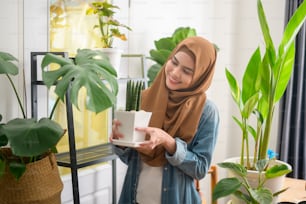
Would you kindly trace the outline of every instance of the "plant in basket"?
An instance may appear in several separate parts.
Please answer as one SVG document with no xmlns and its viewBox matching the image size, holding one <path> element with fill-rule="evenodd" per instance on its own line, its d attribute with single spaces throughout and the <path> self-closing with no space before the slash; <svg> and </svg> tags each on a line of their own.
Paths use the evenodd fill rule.
<svg viewBox="0 0 306 204">
<path fill-rule="evenodd" d="M 292 73 L 295 54 L 295 38 L 306 18 L 306 2 L 303 2 L 291 18 L 284 31 L 283 36 L 277 51 L 272 40 L 261 0 L 257 0 L 257 6 L 258 16 L 265 44 L 264 53 L 262 56 L 259 47 L 255 50 L 250 59 L 243 75 L 241 88 L 238 81 L 228 69 L 226 69 L 226 75 L 231 91 L 232 97 L 240 112 L 240 118 L 233 117 L 235 121 L 242 131 L 241 155 L 236 161 L 227 161 L 219 164 L 220 167 L 228 169 L 238 176 L 223 179 L 215 186 L 213 198 L 215 200 L 223 196 L 233 195 L 246 203 L 272 203 L 273 198 L 283 191 L 282 186 L 277 186 L 275 191 L 263 184 L 279 177 L 283 177 L 291 171 L 291 167 L 281 161 L 277 162 L 267 156 L 270 139 L 270 134 L 275 106 L 284 93 Z M 256 177 L 257 182 L 253 185 L 249 185 L 249 173 L 251 171 L 259 173 Z M 254 138 L 254 146 L 250 148 L 250 139 Z M 256 124 L 252 123 L 251 117 L 255 117 Z M 253 155 L 249 152 L 254 149 Z"/>
<path fill-rule="evenodd" d="M 87 95 L 86 100 L 86 105 L 87 109 L 98 113 L 110 107 L 115 103 L 118 86 L 116 78 L 116 72 L 107 59 L 104 54 L 98 51 L 84 49 L 78 51 L 77 55 L 72 59 L 68 59 L 61 56 L 50 53 L 46 54 L 43 59 L 42 64 L 43 81 L 48 87 L 55 86 L 55 92 L 58 98 L 48 118 L 42 118 L 37 121 L 36 119 L 27 117 L 11 76 L 18 74 L 17 59 L 9 53 L 4 52 L 0 52 L 0 74 L 4 74 L 12 86 L 18 102 L 23 114 L 23 118 L 16 118 L 4 123 L 0 123 L 0 186 L 6 186 L 0 188 L 0 194 L 1 200 L 5 203 L 24 203 L 28 204 L 35 202 L 43 204 L 51 204 L 60 203 L 60 195 L 63 185 L 58 172 L 56 160 L 54 154 L 56 151 L 56 145 L 64 134 L 64 129 L 56 122 L 52 120 L 52 115 L 59 100 L 64 100 L 65 93 L 70 89 L 70 95 L 73 105 L 78 106 L 78 96 L 81 89 L 85 87 Z M 46 69 L 51 64 L 58 64 L 57 68 L 53 70 Z M 53 186 L 58 186 L 55 190 L 54 195 L 50 195 Z M 31 194 L 27 193 L 29 189 L 33 192 Z M 40 181 L 45 181 L 42 186 Z M 15 199 L 23 198 L 22 201 Z M 46 172 L 40 169 L 46 169 Z M 39 169 L 36 165 L 40 165 Z"/>
<path fill-rule="evenodd" d="M 8 81 L 12 87 L 22 113 L 22 118 L 16 118 L 11 120 L 6 123 L 0 123 L 0 193 L 1 201 L 8 204 L 13 203 L 23 203 L 27 204 L 31 203 L 35 200 L 39 203 L 60 203 L 60 196 L 63 186 L 62 182 L 60 178 L 54 154 L 55 146 L 65 132 L 60 125 L 48 118 L 43 118 L 38 121 L 32 118 L 27 118 L 25 111 L 18 93 L 11 77 L 18 74 L 17 59 L 9 53 L 4 52 L 0 52 L 0 73 L 7 77 Z M 44 188 L 39 187 L 50 184 L 48 192 L 44 192 Z M 34 189 L 32 183 L 35 183 L 36 194 L 27 192 Z M 0 121 L 2 122 L 2 117 L 0 114 Z"/>
</svg>

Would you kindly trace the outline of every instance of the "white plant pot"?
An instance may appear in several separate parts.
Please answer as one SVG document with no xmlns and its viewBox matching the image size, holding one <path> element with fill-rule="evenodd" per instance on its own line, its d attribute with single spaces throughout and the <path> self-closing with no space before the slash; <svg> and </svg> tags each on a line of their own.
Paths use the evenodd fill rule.
<svg viewBox="0 0 306 204">
<path fill-rule="evenodd" d="M 272 193 L 274 193 L 284 189 L 284 183 L 286 175 L 284 175 L 272 179 L 268 179 L 265 183 L 264 186 L 269 189 L 270 189 Z M 258 185 L 258 176 L 259 172 L 254 170 L 247 170 L 247 179 L 249 183 L 252 187 Z M 287 165 L 289 169 L 292 169 L 291 165 L 289 165 L 289 164 L 279 160 L 275 160 L 270 162 L 270 165 L 277 164 L 283 164 Z M 240 161 L 240 157 L 233 157 L 235 158 L 230 158 L 224 161 L 225 162 L 239 163 Z M 234 196 L 231 196 L 231 199 L 232 203 L 236 204 L 242 204 L 245 203 Z M 228 177 L 236 177 L 236 176 L 232 171 L 228 170 L 227 173 L 228 173 Z M 278 196 L 277 196 L 275 197 L 274 198 L 273 203 L 278 203 Z M 262 171 L 261 176 L 264 177 L 264 172 L 263 173 Z"/>
<path fill-rule="evenodd" d="M 137 131 L 135 131 L 136 126 L 137 127 L 147 127 L 149 123 L 152 114 L 151 112 L 147 112 L 140 110 L 142 111 L 115 111 L 115 118 L 120 121 L 121 125 L 119 127 L 119 132 L 121 132 L 124 136 L 125 137 L 119 139 L 119 140 L 129 142 L 141 142 L 145 141 L 145 133 Z"/>
<path fill-rule="evenodd" d="M 110 62 L 117 72 L 117 75 L 119 78 L 120 74 L 121 57 L 122 56 L 123 50 L 116 48 L 100 48 L 96 49 L 99 50 L 103 52 L 106 56 L 108 56 Z"/>
</svg>

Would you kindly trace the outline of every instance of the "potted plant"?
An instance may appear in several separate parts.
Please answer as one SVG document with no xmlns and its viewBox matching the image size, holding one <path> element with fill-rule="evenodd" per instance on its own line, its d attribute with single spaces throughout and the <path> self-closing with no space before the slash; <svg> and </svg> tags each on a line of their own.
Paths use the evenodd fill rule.
<svg viewBox="0 0 306 204">
<path fill-rule="evenodd" d="M 146 127 L 149 123 L 151 116 L 152 112 L 147 112 L 139 109 L 140 106 L 141 92 L 145 87 L 145 82 L 141 80 L 134 81 L 132 80 L 128 80 L 126 90 L 126 104 L 125 111 L 119 110 L 115 111 L 115 118 L 121 122 L 121 126 L 119 126 L 119 131 L 123 133 L 124 137 L 117 140 L 113 140 L 114 144 L 126 146 L 137 146 L 141 142 L 145 142 L 145 134 L 135 131 L 135 127 Z"/>
<path fill-rule="evenodd" d="M 126 25 L 121 23 L 114 18 L 115 10 L 120 8 L 119 7 L 111 3 L 107 0 L 102 0 L 104 1 L 100 1 L 92 2 L 89 7 L 86 11 L 86 15 L 96 15 L 98 19 L 98 24 L 94 25 L 94 29 L 99 29 L 100 35 L 101 35 L 100 39 L 101 45 L 97 47 L 104 49 L 102 49 L 107 55 L 109 57 L 112 64 L 117 70 L 119 70 L 122 50 L 113 48 L 113 41 L 115 37 L 121 40 L 126 41 L 127 39 L 125 34 L 121 32 L 120 27 L 129 31 L 132 29 Z"/>
<path fill-rule="evenodd" d="M 240 112 L 240 119 L 234 116 L 234 120 L 242 130 L 241 154 L 239 159 L 240 163 L 230 162 L 220 163 L 219 166 L 229 169 L 239 175 L 243 179 L 243 183 L 239 178 L 226 178 L 221 180 L 216 186 L 214 193 L 214 199 L 233 194 L 248 203 L 269 203 L 273 197 L 282 191 L 276 192 L 272 192 L 261 184 L 267 179 L 283 176 L 290 172 L 290 166 L 283 164 L 279 164 L 271 165 L 271 161 L 267 155 L 270 139 L 270 134 L 273 118 L 274 108 L 282 96 L 288 84 L 292 72 L 295 54 L 295 38 L 303 23 L 306 17 L 306 2 L 303 2 L 291 18 L 284 31 L 283 36 L 277 51 L 276 51 L 271 37 L 269 27 L 265 15 L 261 0 L 257 0 L 257 6 L 258 16 L 265 43 L 264 53 L 262 56 L 259 47 L 255 50 L 250 59 L 243 75 L 241 89 L 237 80 L 230 71 L 226 68 L 226 75 L 231 91 L 232 97 Z M 259 184 L 254 186 L 250 186 L 245 183 L 246 175 L 245 170 L 263 171 L 266 177 L 262 178 L 258 175 Z M 254 140 L 254 148 L 251 148 L 249 134 Z M 256 121 L 255 126 L 251 121 L 253 115 Z M 242 193 L 241 188 L 243 186 L 247 193 Z M 251 156 L 250 149 L 254 149 L 254 152 Z"/>
<path fill-rule="evenodd" d="M 13 119 L 5 123 L 0 124 L 0 186 L 1 184 L 0 193 L 1 201 L 7 203 L 36 203 L 51 204 L 60 203 L 60 196 L 63 186 L 59 174 L 54 154 L 56 151 L 56 145 L 64 133 L 64 131 L 59 124 L 52 120 L 53 109 L 49 118 L 43 118 L 38 121 L 32 118 L 27 118 L 19 97 L 10 75 L 14 75 L 18 74 L 18 68 L 13 62 L 18 60 L 9 53 L 0 52 L 0 73 L 6 75 L 12 85 L 23 114 L 23 118 L 19 118 Z M 111 106 L 115 103 L 118 86 L 116 78 L 116 72 L 102 53 L 98 51 L 85 49 L 79 50 L 74 59 L 67 59 L 60 56 L 49 53 L 44 57 L 42 62 L 43 74 L 43 80 L 47 87 L 55 86 L 55 92 L 58 96 L 58 100 L 64 100 L 64 96 L 70 86 L 71 99 L 72 103 L 78 107 L 78 94 L 81 88 L 85 86 L 87 93 L 86 103 L 88 109 L 97 113 L 102 111 Z M 59 68 L 49 71 L 46 67 L 51 64 L 58 64 Z M 48 190 L 44 189 L 48 185 Z"/>
<path fill-rule="evenodd" d="M 19 60 L 9 53 L 4 52 L 0 52 L 0 74 L 4 75 L 8 78 L 9 82 L 13 89 L 24 117 L 12 119 L 6 123 L 0 123 L 0 192 L 1 202 L 8 203 L 33 203 L 34 200 L 40 203 L 60 203 L 60 195 L 63 188 L 62 182 L 60 178 L 54 154 L 55 146 L 65 132 L 60 125 L 48 118 L 43 118 L 37 121 L 35 119 L 27 118 L 18 93 L 11 77 L 18 74 L 18 68 L 15 63 Z M 41 186 L 49 184 L 49 191 L 45 192 Z M 29 186 L 30 183 L 35 183 L 35 186 Z M 3 119 L 0 114 L 0 121 Z"/>
</svg>

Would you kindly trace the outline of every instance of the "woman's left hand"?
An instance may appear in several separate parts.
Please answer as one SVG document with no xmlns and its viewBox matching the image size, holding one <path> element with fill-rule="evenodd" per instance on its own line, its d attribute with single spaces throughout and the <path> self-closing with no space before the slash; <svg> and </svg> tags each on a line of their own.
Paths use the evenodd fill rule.
<svg viewBox="0 0 306 204">
<path fill-rule="evenodd" d="M 136 131 L 140 131 L 150 136 L 149 140 L 147 140 L 138 147 L 136 148 L 140 151 L 144 151 L 150 149 L 154 149 L 156 146 L 161 145 L 165 148 L 168 153 L 172 154 L 175 152 L 176 148 L 176 146 L 175 139 L 168 134 L 168 133 L 163 130 L 159 128 L 150 127 L 146 127 L 144 128 L 136 128 Z"/>
</svg>

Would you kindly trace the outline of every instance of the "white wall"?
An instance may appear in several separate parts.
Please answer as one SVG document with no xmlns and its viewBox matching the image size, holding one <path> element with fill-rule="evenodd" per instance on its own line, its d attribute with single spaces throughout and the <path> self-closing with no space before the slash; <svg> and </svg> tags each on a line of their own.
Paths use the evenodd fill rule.
<svg viewBox="0 0 306 204">
<path fill-rule="evenodd" d="M 197 29 L 198 34 L 207 38 L 218 45 L 220 49 L 216 66 L 216 72 L 212 86 L 209 91 L 209 97 L 213 99 L 219 108 L 221 119 L 220 132 L 214 156 L 213 163 L 221 162 L 225 157 L 239 155 L 240 141 L 240 134 L 231 118 L 237 111 L 233 105 L 224 73 L 225 66 L 238 75 L 242 75 L 242 71 L 246 65 L 249 58 L 254 49 L 263 43 L 257 17 L 256 0 L 192 0 L 188 1 L 178 0 L 130 0 L 130 8 L 128 9 L 128 1 L 117 0 L 113 1 L 122 8 L 118 16 L 124 23 L 128 23 L 134 30 L 128 33 L 128 42 L 117 44 L 122 46 L 126 53 L 138 53 L 148 55 L 150 49 L 154 48 L 153 41 L 162 37 L 171 35 L 176 27 L 183 26 L 189 26 Z M 29 0 L 25 1 L 19 0 L 0 0 L 0 50 L 11 52 L 21 60 L 20 66 L 23 67 L 23 59 L 26 72 L 27 91 L 29 96 L 29 51 L 44 51 L 48 49 L 47 10 L 48 0 Z M 263 0 L 264 6 L 274 41 L 278 45 L 283 30 L 284 10 L 285 0 Z M 0 83 L 0 112 L 8 119 L 19 113 L 18 109 L 6 85 L 6 81 L 1 78 Z M 119 190 L 124 174 L 124 168 L 120 165 L 118 178 Z M 22 76 L 16 79 L 19 83 L 18 88 L 22 92 L 23 86 Z M 219 178 L 223 176 L 222 170 L 220 170 Z M 148 66 L 151 61 L 147 60 Z"/>
</svg>

